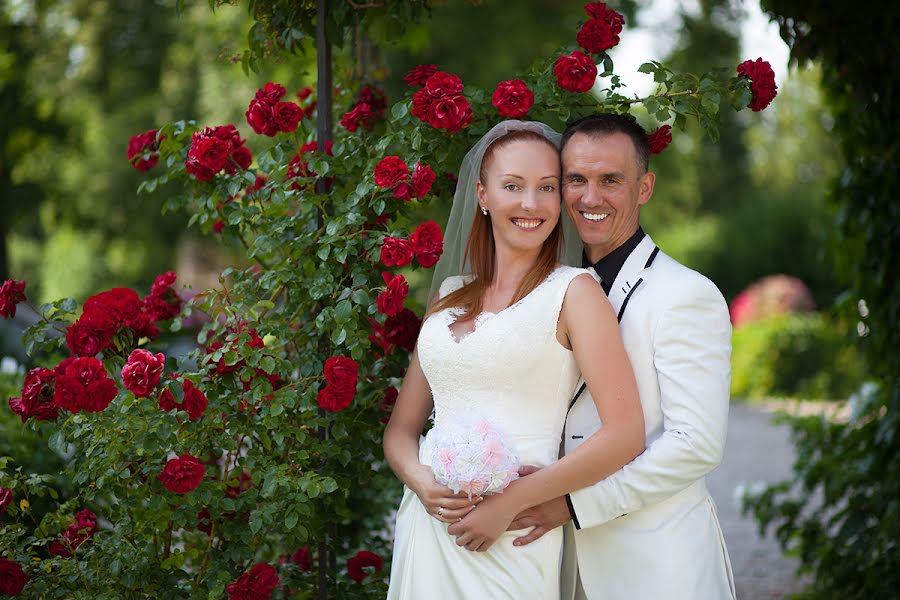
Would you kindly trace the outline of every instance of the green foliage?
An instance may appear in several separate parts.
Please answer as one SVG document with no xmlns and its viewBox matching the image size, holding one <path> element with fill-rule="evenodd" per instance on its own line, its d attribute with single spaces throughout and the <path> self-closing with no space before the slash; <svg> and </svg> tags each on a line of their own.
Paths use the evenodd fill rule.
<svg viewBox="0 0 900 600">
<path fill-rule="evenodd" d="M 863 343 L 870 378 L 877 382 L 876 391 L 859 399 L 850 423 L 838 423 L 816 418 L 789 419 L 797 449 L 793 481 L 774 486 L 748 504 L 763 528 L 773 527 L 783 545 L 797 550 L 804 570 L 814 574 L 808 596 L 826 599 L 894 598 L 900 582 L 896 554 L 900 528 L 900 466 L 896 459 L 900 450 L 900 341 L 900 280 L 895 275 L 900 245 L 900 221 L 897 216 L 898 177 L 895 158 L 900 154 L 900 137 L 892 98 L 900 82 L 894 62 L 900 43 L 890 27 L 900 14 L 895 4 L 877 13 L 863 10 L 846 12 L 844 5 L 832 1 L 821 3 L 814 12 L 796 0 L 766 0 L 764 6 L 776 19 L 796 61 L 821 60 L 825 90 L 835 114 L 835 127 L 846 166 L 833 185 L 832 199 L 839 211 L 833 256 L 841 275 L 851 285 L 851 300 L 844 305 L 855 310 L 858 298 L 865 299 L 864 322 L 869 332 Z M 848 18 L 834 19 L 837 10 Z"/>
<path fill-rule="evenodd" d="M 837 324 L 816 313 L 806 314 L 792 314 L 780 315 L 742 325 L 734 330 L 732 357 L 732 396 L 750 398 L 778 396 L 831 399 L 844 399 L 857 390 L 862 382 L 862 364 L 852 337 Z"/>
</svg>

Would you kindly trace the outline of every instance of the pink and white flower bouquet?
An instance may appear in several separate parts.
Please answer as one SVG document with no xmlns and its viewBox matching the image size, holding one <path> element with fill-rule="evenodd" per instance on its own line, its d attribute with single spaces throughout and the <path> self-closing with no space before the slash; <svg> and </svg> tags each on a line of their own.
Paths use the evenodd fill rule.
<svg viewBox="0 0 900 600">
<path fill-rule="evenodd" d="M 431 463 L 436 481 L 448 487 L 456 493 L 464 492 L 470 496 L 499 493 L 518 477 L 520 461 L 510 436 L 489 420 L 478 416 L 462 416 L 440 422 L 428 433 L 429 441 L 433 449 Z"/>
</svg>

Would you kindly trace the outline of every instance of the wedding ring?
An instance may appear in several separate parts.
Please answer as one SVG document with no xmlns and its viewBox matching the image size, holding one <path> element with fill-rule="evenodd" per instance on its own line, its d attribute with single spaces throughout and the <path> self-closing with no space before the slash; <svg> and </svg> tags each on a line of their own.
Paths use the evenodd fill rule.
<svg viewBox="0 0 900 600">
<path fill-rule="evenodd" d="M 442 505 L 438 510 L 438 516 L 443 518 L 444 508 Z"/>
</svg>

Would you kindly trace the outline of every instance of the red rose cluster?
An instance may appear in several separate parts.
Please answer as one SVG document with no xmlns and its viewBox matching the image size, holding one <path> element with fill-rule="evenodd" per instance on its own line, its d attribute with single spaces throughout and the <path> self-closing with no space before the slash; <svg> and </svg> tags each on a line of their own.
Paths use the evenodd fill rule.
<svg viewBox="0 0 900 600">
<path fill-rule="evenodd" d="M 310 551 L 308 547 L 304 546 L 299 548 L 293 555 L 291 555 L 289 560 L 298 566 L 301 572 L 309 572 L 312 568 L 312 559 Z"/>
<path fill-rule="evenodd" d="M 230 584 L 226 589 L 232 600 L 268 600 L 279 584 L 280 580 L 274 567 L 266 563 L 261 563 L 254 566 L 250 571 L 243 574 Z"/>
<path fill-rule="evenodd" d="M 157 277 L 152 285 L 150 294 L 144 300 L 145 308 L 152 321 L 165 321 L 173 319 L 181 312 L 182 299 L 173 288 L 178 276 L 172 271 L 161 274 Z"/>
<path fill-rule="evenodd" d="M 530 90 L 524 82 L 518 79 L 514 79 L 499 83 L 492 96 L 492 105 L 497 108 L 499 115 L 508 118 L 520 118 L 526 115 L 534 103 L 535 99 L 534 93 Z"/>
<path fill-rule="evenodd" d="M 164 368 L 165 358 L 162 353 L 155 354 L 143 349 L 135 349 L 129 356 L 127 362 L 123 367 L 121 373 L 124 387 L 133 393 L 136 397 L 143 398 L 149 397 L 158 385 Z"/>
<path fill-rule="evenodd" d="M 268 81 L 263 88 L 257 91 L 245 114 L 249 125 L 258 134 L 274 137 L 278 132 L 291 132 L 295 131 L 304 115 L 304 110 L 294 102 L 280 100 L 287 93 L 285 88 L 279 84 Z"/>
<path fill-rule="evenodd" d="M 185 494 L 195 489 L 203 479 L 205 468 L 202 462 L 191 454 L 184 454 L 176 458 L 169 459 L 158 478 L 167 489 L 177 494 Z"/>
<path fill-rule="evenodd" d="M 12 560 L 0 558 L 0 595 L 16 596 L 22 592 L 29 579 L 19 564 Z"/>
<path fill-rule="evenodd" d="M 75 514 L 75 518 L 63 532 L 58 540 L 53 541 L 48 548 L 50 555 L 63 558 L 70 558 L 75 550 L 94 535 L 97 529 L 97 518 L 95 514 L 88 509 L 84 509 Z"/>
<path fill-rule="evenodd" d="M 659 154 L 665 150 L 668 145 L 672 142 L 671 125 L 664 125 L 648 135 L 649 150 L 650 154 Z"/>
<path fill-rule="evenodd" d="M 52 420 L 58 417 L 58 407 L 54 400 L 54 391 L 56 375 L 54 371 L 44 368 L 33 368 L 26 374 L 21 397 L 12 397 L 8 399 L 8 404 L 11 410 L 21 418 L 23 423 L 32 417 L 38 420 Z"/>
<path fill-rule="evenodd" d="M 375 319 L 369 319 L 373 332 L 368 339 L 382 348 L 386 356 L 397 346 L 411 353 L 414 349 L 422 322 L 412 310 L 404 308 L 396 314 L 386 318 L 384 325 L 380 325 Z"/>
<path fill-rule="evenodd" d="M 341 124 L 346 129 L 351 132 L 355 132 L 361 126 L 365 129 L 371 129 L 374 125 L 376 119 L 383 118 L 387 107 L 387 101 L 384 92 L 377 87 L 366 85 L 361 89 L 359 100 L 353 108 L 342 117 Z"/>
<path fill-rule="evenodd" d="M 402 267 L 411 263 L 414 256 L 423 267 L 430 268 L 437 262 L 443 251 L 443 237 L 440 227 L 433 221 L 429 221 L 420 225 L 408 240 L 391 236 L 385 237 L 380 253 L 380 259 L 387 267 Z"/>
<path fill-rule="evenodd" d="M 336 412 L 341 411 L 348 407 L 354 398 L 358 381 L 358 364 L 350 358 L 342 356 L 334 356 L 327 359 L 324 368 L 324 375 L 327 385 L 318 393 L 317 400 L 320 407 L 329 412 Z"/>
<path fill-rule="evenodd" d="M 623 15 L 607 7 L 604 2 L 592 2 L 585 5 L 584 9 L 591 18 L 582 26 L 576 37 L 577 43 L 591 53 L 596 54 L 602 53 L 618 44 L 620 40 L 619 35 L 623 29 L 624 21 Z"/>
<path fill-rule="evenodd" d="M 404 81 L 408 84 L 409 87 L 417 87 L 421 88 L 431 76 L 435 74 L 438 70 L 435 64 L 426 64 L 417 66 L 404 77 Z"/>
<path fill-rule="evenodd" d="M 201 181 L 209 181 L 222 170 L 229 175 L 236 173 L 238 168 L 248 169 L 252 161 L 252 155 L 249 149 L 244 145 L 246 140 L 242 138 L 234 125 L 230 124 L 211 128 L 207 127 L 200 131 L 193 134 L 192 143 L 185 162 L 186 170 L 197 179 Z"/>
<path fill-rule="evenodd" d="M 577 50 L 568 55 L 562 55 L 555 61 L 554 68 L 558 86 L 563 89 L 571 92 L 582 93 L 589 91 L 593 86 L 598 74 L 597 68 L 592 58 L 583 52 Z"/>
<path fill-rule="evenodd" d="M 376 303 L 379 311 L 390 317 L 399 314 L 404 307 L 403 304 L 409 290 L 409 285 L 403 276 L 398 274 L 394 275 L 388 272 L 383 272 L 382 276 L 387 288 L 377 296 Z"/>
<path fill-rule="evenodd" d="M 381 557 L 372 552 L 363 550 L 358 552 L 348 560 L 348 573 L 351 578 L 358 583 L 362 583 L 372 573 L 380 572 L 383 567 L 383 561 Z M 371 573 L 364 570 L 366 568 L 373 568 Z"/>
<path fill-rule="evenodd" d="M 414 94 L 412 112 L 414 116 L 438 129 L 445 129 L 450 133 L 457 132 L 471 123 L 473 116 L 473 111 L 468 101 L 462 94 L 464 87 L 458 76 L 439 71 L 435 71 L 425 82 L 424 86 Z"/>
<path fill-rule="evenodd" d="M 386 156 L 379 161 L 374 170 L 374 181 L 379 187 L 393 190 L 393 197 L 409 201 L 411 198 L 422 199 L 430 192 L 436 178 L 435 172 L 427 165 L 416 163 L 411 177 L 408 167 L 404 161 L 397 156 Z"/>
<path fill-rule="evenodd" d="M 285 178 L 293 180 L 292 189 L 298 190 L 301 189 L 301 183 L 295 180 L 299 178 L 311 178 L 318 175 L 309 168 L 307 163 L 303 156 L 304 154 L 318 151 L 318 145 L 316 141 L 312 141 L 303 145 L 290 161 L 288 170 Z M 326 155 L 333 156 L 333 144 L 331 140 L 327 140 L 324 145 Z"/>
<path fill-rule="evenodd" d="M 114 288 L 91 297 L 84 303 L 82 316 L 69 327 L 66 333 L 67 346 L 75 356 L 93 356 L 111 347 L 115 336 L 124 330 L 128 332 L 135 341 L 141 337 L 154 338 L 160 334 L 159 330 L 153 323 L 153 318 L 135 291 L 127 288 Z"/>
<path fill-rule="evenodd" d="M 141 172 L 145 172 L 152 168 L 158 163 L 159 157 L 159 143 L 163 138 L 157 139 L 157 129 L 151 129 L 130 138 L 128 147 L 126 153 L 130 163 L 137 170 Z"/>
<path fill-rule="evenodd" d="M 750 79 L 752 97 L 748 107 L 752 110 L 758 112 L 766 108 L 774 99 L 777 95 L 777 86 L 771 65 L 760 57 L 754 61 L 748 60 L 740 64 L 737 68 L 738 75 Z"/>
<path fill-rule="evenodd" d="M 196 420 L 202 417 L 208 405 L 208 400 L 201 390 L 197 388 L 192 380 L 186 378 L 181 382 L 182 396 L 181 403 L 177 402 L 172 392 L 167 388 L 163 389 L 158 399 L 159 406 L 164 411 L 170 411 L 174 409 L 187 412 L 190 420 Z"/>
<path fill-rule="evenodd" d="M 9 319 L 15 317 L 17 305 L 26 300 L 26 296 L 24 292 L 26 286 L 26 282 L 9 279 L 0 284 L 0 317 Z"/>
</svg>

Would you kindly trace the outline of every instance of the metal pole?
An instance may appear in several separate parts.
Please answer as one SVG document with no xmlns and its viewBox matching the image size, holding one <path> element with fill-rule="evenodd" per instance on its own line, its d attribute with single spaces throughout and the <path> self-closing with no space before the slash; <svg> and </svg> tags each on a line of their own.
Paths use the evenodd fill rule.
<svg viewBox="0 0 900 600">
<path fill-rule="evenodd" d="M 326 142 L 332 139 L 333 88 L 332 77 L 332 58 L 331 45 L 326 37 L 327 7 L 327 0 L 317 0 L 316 24 L 317 76 L 317 150 L 324 152 Z M 328 600 L 328 570 L 334 563 L 334 557 L 330 556 L 328 532 L 324 532 L 319 541 L 318 564 L 318 600 Z M 316 183 L 316 192 L 325 193 L 327 184 L 325 177 L 319 177 Z M 319 229 L 324 226 L 324 216 L 321 211 L 317 211 L 317 224 Z M 328 434 L 327 429 L 323 427 L 318 430 L 318 438 L 324 441 Z M 324 509 L 324 501 L 320 505 Z"/>
</svg>

